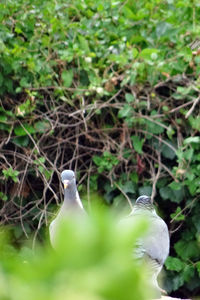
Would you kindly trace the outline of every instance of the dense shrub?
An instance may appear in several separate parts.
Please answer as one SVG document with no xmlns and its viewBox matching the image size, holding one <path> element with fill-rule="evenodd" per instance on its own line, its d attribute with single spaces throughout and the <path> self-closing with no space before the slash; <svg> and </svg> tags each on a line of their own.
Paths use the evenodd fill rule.
<svg viewBox="0 0 200 300">
<path fill-rule="evenodd" d="M 200 222 L 198 217 L 200 192 L 199 186 L 200 155 L 199 77 L 200 69 L 198 52 L 193 52 L 188 46 L 198 35 L 200 26 L 198 18 L 200 11 L 199 3 L 195 0 L 141 1 L 76 1 L 30 1 L 1 1 L 0 50 L 0 88 L 1 100 L 0 115 L 1 175 L 0 179 L 1 193 L 1 223 L 10 225 L 13 235 L 13 241 L 17 246 L 24 239 L 34 233 L 34 242 L 36 238 L 44 239 L 41 230 L 55 212 L 55 204 L 59 204 L 62 199 L 62 187 L 58 185 L 59 172 L 65 168 L 71 168 L 76 171 L 80 190 L 85 201 L 85 205 L 90 207 L 94 201 L 101 201 L 119 210 L 127 205 L 127 196 L 132 203 L 139 194 L 151 194 L 160 213 L 167 222 L 171 233 L 171 250 L 170 257 L 166 263 L 167 275 L 165 285 L 168 292 L 178 291 L 179 296 L 199 295 L 200 254 L 199 247 Z"/>
</svg>

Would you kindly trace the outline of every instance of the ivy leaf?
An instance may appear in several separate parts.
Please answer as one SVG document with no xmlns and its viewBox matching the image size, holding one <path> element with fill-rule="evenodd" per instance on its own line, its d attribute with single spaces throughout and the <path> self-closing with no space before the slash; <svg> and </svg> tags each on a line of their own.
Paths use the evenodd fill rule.
<svg viewBox="0 0 200 300">
<path fill-rule="evenodd" d="M 127 193 L 134 194 L 135 194 L 136 190 L 135 192 L 135 187 L 133 182 L 132 181 L 128 181 L 124 184 L 120 184 L 120 186 L 122 189 L 127 195 Z"/>
<path fill-rule="evenodd" d="M 183 277 L 185 282 L 186 282 L 190 281 L 193 276 L 194 278 L 195 270 L 195 269 L 193 265 L 186 265 L 183 271 Z"/>
<path fill-rule="evenodd" d="M 18 136 L 26 136 L 28 131 L 29 134 L 32 134 L 36 132 L 33 126 L 32 126 L 28 124 L 23 124 L 23 127 L 20 125 L 14 128 L 14 133 Z"/>
<path fill-rule="evenodd" d="M 120 118 L 124 118 L 131 117 L 133 113 L 133 109 L 129 104 L 125 104 L 123 108 L 118 112 L 118 117 Z"/>
<path fill-rule="evenodd" d="M 174 247 L 176 251 L 177 254 L 184 260 L 195 258 L 196 258 L 200 257 L 199 248 L 197 242 L 198 241 L 193 240 L 188 243 L 188 241 L 181 240 L 176 243 L 175 243 Z"/>
<path fill-rule="evenodd" d="M 23 147 L 27 147 L 29 143 L 29 139 L 30 140 L 28 136 L 19 136 L 17 137 L 12 139 L 13 143 L 14 143 L 18 146 Z"/>
<path fill-rule="evenodd" d="M 180 190 L 181 188 L 181 183 L 173 181 L 173 182 L 169 184 L 169 187 L 174 190 Z"/>
<path fill-rule="evenodd" d="M 182 275 L 183 274 L 179 274 L 175 276 L 172 278 L 172 290 L 175 291 L 184 284 L 184 279 Z"/>
<path fill-rule="evenodd" d="M 165 144 L 162 145 L 162 151 L 161 149 L 162 154 L 164 157 L 169 159 L 172 160 L 176 157 L 176 152 L 171 148 L 167 145 Z M 174 146 L 170 141 L 166 141 L 171 145 Z"/>
<path fill-rule="evenodd" d="M 184 187 L 179 190 L 172 190 L 169 186 L 171 185 L 164 187 L 161 187 L 159 190 L 161 197 L 165 200 L 169 199 L 171 202 L 180 203 L 184 197 L 185 195 Z"/>
<path fill-rule="evenodd" d="M 130 175 L 130 179 L 135 183 L 137 184 L 139 179 L 138 176 L 137 172 L 132 172 Z"/>
<path fill-rule="evenodd" d="M 70 70 L 64 70 L 62 73 L 61 77 L 63 81 L 64 86 L 68 88 L 71 86 L 73 79 L 73 71 L 72 69 Z"/>
<path fill-rule="evenodd" d="M 166 200 L 174 198 L 173 197 L 173 191 L 167 186 L 165 187 L 161 187 L 159 190 L 160 196 L 161 194 L 162 199 Z"/>
<path fill-rule="evenodd" d="M 132 136 L 131 138 L 133 145 L 134 148 L 137 153 L 142 154 L 142 148 L 144 143 L 144 139 L 140 139 L 140 137 L 136 136 Z"/>
<path fill-rule="evenodd" d="M 190 124 L 192 127 L 192 128 L 197 130 L 200 131 L 200 116 L 194 116 L 196 117 L 190 116 L 188 120 L 189 120 Z"/>
<path fill-rule="evenodd" d="M 43 133 L 50 129 L 50 124 L 49 122 L 44 120 L 45 121 L 39 121 L 34 124 L 34 127 L 37 132 Z"/>
<path fill-rule="evenodd" d="M 199 143 L 200 141 L 200 137 L 199 136 L 195 136 L 193 137 L 189 137 L 184 140 L 184 143 L 185 145 L 193 143 Z"/>
<path fill-rule="evenodd" d="M 168 270 L 179 272 L 183 269 L 185 265 L 180 259 L 175 257 L 169 256 L 165 262 L 165 265 Z"/>
<path fill-rule="evenodd" d="M 3 192 L 0 192 L 0 199 L 4 201 L 4 202 L 8 200 L 7 194 L 6 196 Z"/>
<path fill-rule="evenodd" d="M 175 212 L 171 214 L 170 215 L 171 218 L 174 219 L 176 220 L 174 221 L 181 221 L 185 219 L 185 216 L 182 214 L 178 214 L 181 212 L 181 208 L 178 206 Z"/>
<path fill-rule="evenodd" d="M 163 129 L 165 128 L 157 124 L 152 121 L 148 120 L 145 120 L 145 122 L 147 126 L 147 131 L 154 134 L 158 134 L 163 133 L 165 129 Z M 158 121 L 160 121 L 159 119 Z"/>
<path fill-rule="evenodd" d="M 0 116 L 0 122 L 6 122 L 7 120 L 7 116 L 6 115 L 1 113 Z"/>
<path fill-rule="evenodd" d="M 130 103 L 134 101 L 135 99 L 133 95 L 129 93 L 126 93 L 125 96 L 125 101 L 126 99 L 127 103 Z"/>
<path fill-rule="evenodd" d="M 6 179 L 11 178 L 12 178 L 12 179 L 16 184 L 19 180 L 18 179 L 19 171 L 15 170 L 14 171 L 11 167 L 7 169 L 4 169 L 2 172 L 4 176 Z"/>
<path fill-rule="evenodd" d="M 143 186 L 145 187 L 140 187 L 139 190 L 139 195 L 144 195 L 151 196 L 152 192 L 152 187 L 150 186 Z"/>
</svg>

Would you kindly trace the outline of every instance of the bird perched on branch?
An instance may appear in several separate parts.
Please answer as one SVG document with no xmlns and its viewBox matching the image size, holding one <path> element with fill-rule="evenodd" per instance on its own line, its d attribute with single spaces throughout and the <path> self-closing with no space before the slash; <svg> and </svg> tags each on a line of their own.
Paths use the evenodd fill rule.
<svg viewBox="0 0 200 300">
<path fill-rule="evenodd" d="M 163 291 L 158 285 L 157 278 L 169 253 L 169 245 L 170 245 L 168 228 L 164 220 L 157 215 L 150 197 L 143 195 L 138 198 L 129 217 L 134 218 L 138 216 L 142 216 L 149 220 L 149 227 L 147 233 L 137 241 L 136 246 L 134 250 L 134 258 L 142 260 L 148 264 L 150 272 L 151 282 L 160 296 L 160 292 Z"/>
<path fill-rule="evenodd" d="M 61 179 L 64 186 L 64 201 L 55 219 L 51 222 L 49 227 L 50 241 L 53 247 L 55 248 L 55 240 L 57 235 L 57 231 L 61 220 L 66 218 L 69 217 L 74 214 L 79 215 L 86 215 L 86 213 L 84 209 L 77 190 L 76 183 L 75 175 L 73 171 L 69 170 L 64 170 L 61 174 Z"/>
</svg>

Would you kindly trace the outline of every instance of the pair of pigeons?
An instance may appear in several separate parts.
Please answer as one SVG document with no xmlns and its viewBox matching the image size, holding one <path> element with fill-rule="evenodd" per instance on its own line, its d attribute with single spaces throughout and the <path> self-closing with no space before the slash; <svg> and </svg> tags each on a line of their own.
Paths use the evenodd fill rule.
<svg viewBox="0 0 200 300">
<path fill-rule="evenodd" d="M 132 211 L 128 217 L 129 218 L 134 218 L 138 216 L 144 216 L 148 218 L 150 225 L 147 235 L 138 240 L 136 247 L 134 251 L 134 257 L 135 257 L 141 260 L 147 261 L 148 265 L 150 266 L 152 283 L 157 291 L 160 293 L 161 289 L 159 287 L 157 281 L 157 277 L 160 272 L 169 252 L 169 234 L 168 229 L 166 224 L 157 214 L 154 208 L 150 197 L 144 195 L 139 197 L 136 201 Z M 76 186 L 76 181 L 74 172 L 70 170 L 66 170 L 61 173 L 61 179 L 64 186 L 64 201 L 60 210 L 57 216 L 51 223 L 49 228 L 50 234 L 50 240 L 53 247 L 55 248 L 55 241 L 57 228 L 61 219 L 69 214 L 74 211 L 81 214 L 86 214 L 80 199 Z"/>
</svg>

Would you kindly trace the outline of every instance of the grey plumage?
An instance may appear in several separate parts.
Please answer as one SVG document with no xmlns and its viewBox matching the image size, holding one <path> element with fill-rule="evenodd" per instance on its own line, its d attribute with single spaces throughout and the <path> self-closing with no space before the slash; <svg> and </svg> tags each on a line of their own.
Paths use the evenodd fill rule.
<svg viewBox="0 0 200 300">
<path fill-rule="evenodd" d="M 158 216 L 155 210 L 150 197 L 143 195 L 138 198 L 129 217 L 134 218 L 138 216 L 144 216 L 149 222 L 149 227 L 147 232 L 145 236 L 141 237 L 137 242 L 136 247 L 134 250 L 134 256 L 135 258 L 143 260 L 148 263 L 151 274 L 150 275 L 153 286 L 160 292 L 160 289 L 157 282 L 157 277 L 160 272 L 165 261 L 169 253 L 169 234 L 167 226 L 163 219 Z"/>
<path fill-rule="evenodd" d="M 76 185 L 76 181 L 74 172 L 70 170 L 64 170 L 61 174 L 61 178 L 62 182 L 64 185 L 64 201 L 55 219 L 50 223 L 49 230 L 50 240 L 51 244 L 54 248 L 56 247 L 56 243 L 57 231 L 59 229 L 59 225 L 62 220 L 74 214 L 77 215 L 84 215 L 86 214 L 79 196 Z"/>
</svg>

